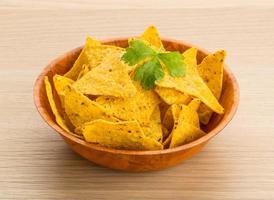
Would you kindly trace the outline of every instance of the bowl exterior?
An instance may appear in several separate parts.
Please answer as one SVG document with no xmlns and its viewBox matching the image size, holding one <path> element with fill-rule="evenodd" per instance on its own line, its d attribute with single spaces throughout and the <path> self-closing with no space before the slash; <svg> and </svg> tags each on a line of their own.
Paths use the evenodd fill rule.
<svg viewBox="0 0 274 200">
<path fill-rule="evenodd" d="M 98 149 L 90 148 L 82 145 L 65 137 L 63 137 L 66 143 L 76 152 L 83 157 L 99 165 L 110 168 L 118 170 L 133 172 L 137 172 L 154 171 L 163 169 L 174 166 L 191 157 L 195 154 L 200 151 L 202 147 L 206 144 L 206 142 L 202 143 L 190 148 L 181 151 L 177 151 L 161 154 L 162 153 L 151 155 L 148 154 L 138 155 L 120 154 L 115 152 L 111 152 Z"/>
</svg>

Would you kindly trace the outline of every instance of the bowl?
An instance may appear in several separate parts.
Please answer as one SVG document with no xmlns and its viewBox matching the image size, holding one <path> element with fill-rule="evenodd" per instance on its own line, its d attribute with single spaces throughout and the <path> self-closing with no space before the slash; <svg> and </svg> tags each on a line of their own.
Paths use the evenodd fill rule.
<svg viewBox="0 0 274 200">
<path fill-rule="evenodd" d="M 225 111 L 224 115 L 213 114 L 213 115 L 208 125 L 201 127 L 208 133 L 206 135 L 190 143 L 171 149 L 148 151 L 119 150 L 106 148 L 95 144 L 89 143 L 70 134 L 58 126 L 52 113 L 48 101 L 44 85 L 44 77 L 48 76 L 50 80 L 56 73 L 63 74 L 70 69 L 80 53 L 83 47 L 79 47 L 68 52 L 54 60 L 44 69 L 37 79 L 34 88 L 34 101 L 38 111 L 47 124 L 60 134 L 69 147 L 83 157 L 99 165 L 115 169 L 134 172 L 158 170 L 170 167 L 176 165 L 189 158 L 201 150 L 204 145 L 212 138 L 224 129 L 226 125 L 230 122 L 236 112 L 239 100 L 239 88 L 236 80 L 232 73 L 226 65 L 224 69 L 224 78 L 222 95 L 220 99 L 220 103 L 224 107 Z M 167 50 L 178 51 L 182 52 L 192 46 L 184 42 L 168 39 L 163 39 L 162 42 Z M 123 47 L 127 47 L 128 38 L 118 38 L 104 41 L 103 43 Z M 209 53 L 201 48 L 197 48 L 198 52 L 197 59 L 198 63 Z M 61 106 L 57 104 L 58 110 Z"/>
</svg>

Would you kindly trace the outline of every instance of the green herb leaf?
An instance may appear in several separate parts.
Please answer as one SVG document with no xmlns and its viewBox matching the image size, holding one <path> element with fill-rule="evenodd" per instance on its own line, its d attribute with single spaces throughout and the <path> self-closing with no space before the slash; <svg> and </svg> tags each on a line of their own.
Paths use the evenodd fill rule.
<svg viewBox="0 0 274 200">
<path fill-rule="evenodd" d="M 136 70 L 134 79 L 140 81 L 144 89 L 152 89 L 155 85 L 155 81 L 164 78 L 164 72 L 161 63 L 165 65 L 168 70 L 170 75 L 174 77 L 179 77 L 185 75 L 185 64 L 183 61 L 184 57 L 178 52 L 166 52 L 162 53 L 158 52 L 140 40 L 131 40 L 129 43 L 129 47 L 127 48 L 125 53 L 122 57 L 122 61 L 123 60 L 131 66 L 142 62 L 140 61 L 146 61 Z"/>
<path fill-rule="evenodd" d="M 157 52 L 143 42 L 139 40 L 132 40 L 129 42 L 129 46 L 126 50 L 126 52 L 122 57 L 122 59 L 131 66 L 134 65 L 143 60 L 147 57 L 151 57 L 157 55 Z"/>
<path fill-rule="evenodd" d="M 168 70 L 171 76 L 176 77 L 184 76 L 185 74 L 185 68 L 186 66 L 184 62 L 183 61 L 184 57 L 178 52 L 169 52 L 165 53 L 159 53 L 158 56 L 160 60 L 164 63 Z"/>
<path fill-rule="evenodd" d="M 153 59 L 147 62 L 138 68 L 136 71 L 134 79 L 136 80 L 140 80 L 142 85 L 144 89 L 148 90 L 153 88 L 155 86 L 155 82 L 156 80 L 160 80 L 164 77 L 164 73 L 160 63 L 157 57 L 154 57 Z"/>
</svg>

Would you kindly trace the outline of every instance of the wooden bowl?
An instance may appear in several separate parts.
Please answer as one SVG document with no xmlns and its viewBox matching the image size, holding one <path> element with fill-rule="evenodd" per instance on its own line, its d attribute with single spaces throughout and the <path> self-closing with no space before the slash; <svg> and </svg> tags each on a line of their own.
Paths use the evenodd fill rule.
<svg viewBox="0 0 274 200">
<path fill-rule="evenodd" d="M 34 88 L 34 99 L 37 109 L 42 117 L 54 130 L 58 132 L 69 146 L 76 152 L 87 159 L 93 162 L 106 167 L 127 171 L 132 171 L 136 172 L 141 171 L 146 171 L 157 170 L 173 166 L 192 156 L 196 153 L 200 151 L 203 146 L 213 137 L 219 133 L 229 123 L 236 111 L 239 100 L 239 89 L 235 78 L 227 66 L 225 66 L 224 75 L 224 79 L 222 95 L 220 101 L 225 110 L 224 115 L 220 115 L 214 114 L 211 119 L 208 125 L 203 128 L 208 134 L 190 143 L 171 149 L 148 151 L 118 150 L 102 147 L 98 145 L 86 142 L 73 136 L 62 129 L 56 124 L 55 119 L 50 108 L 46 94 L 44 84 L 44 77 L 48 75 L 50 82 L 54 74 L 63 74 L 69 70 L 83 48 L 79 47 L 68 52 L 51 62 L 42 72 L 37 79 Z M 183 42 L 167 39 L 163 39 L 163 44 L 167 50 L 176 50 L 182 52 L 192 46 Z M 123 47 L 127 47 L 127 38 L 120 38 L 104 41 L 104 43 Z M 199 48 L 197 59 L 199 63 L 209 53 L 206 51 Z M 60 105 L 57 104 L 60 110 Z"/>
</svg>

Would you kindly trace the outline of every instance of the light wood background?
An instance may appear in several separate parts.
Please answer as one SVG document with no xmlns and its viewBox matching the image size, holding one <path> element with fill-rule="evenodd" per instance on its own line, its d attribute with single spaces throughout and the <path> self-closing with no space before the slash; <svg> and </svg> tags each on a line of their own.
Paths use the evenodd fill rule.
<svg viewBox="0 0 274 200">
<path fill-rule="evenodd" d="M 265 199 L 274 199 L 274 2 L 265 0 L 260 1 L 212 0 L 205 4 L 203 0 L 193 1 L 127 1 L 123 0 L 113 1 L 66 1 L 0 0 L 0 199 L 138 199 Z M 183 40 L 212 51 L 223 48 L 228 52 L 227 63 L 235 74 L 239 82 L 241 94 L 239 109 L 234 119 L 225 130 L 211 141 L 199 154 L 178 166 L 162 171 L 138 174 L 118 172 L 97 166 L 80 157 L 70 150 L 56 133 L 44 123 L 34 107 L 32 93 L 34 81 L 38 74 L 49 61 L 66 51 L 82 44 L 88 34 L 100 39 L 118 36 L 126 36 L 140 34 L 148 24 L 155 24 L 159 29 L 162 36 Z"/>
</svg>

